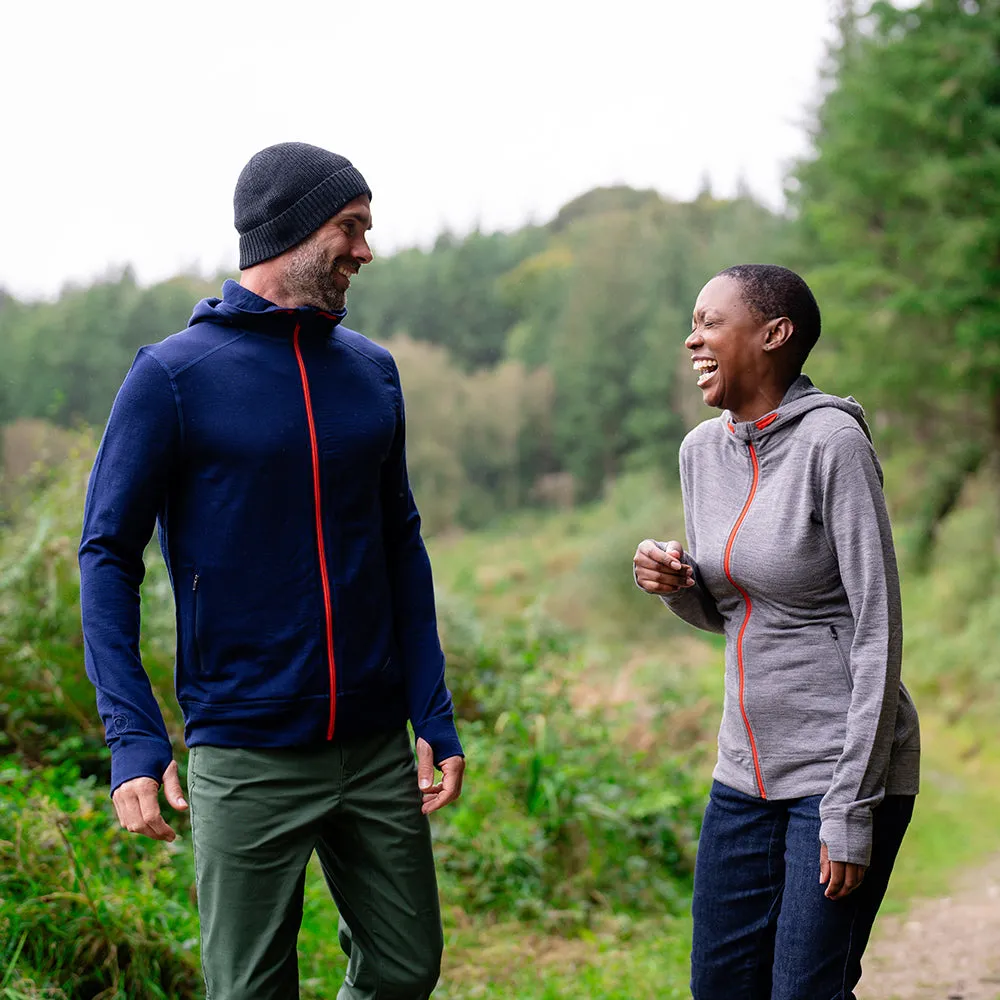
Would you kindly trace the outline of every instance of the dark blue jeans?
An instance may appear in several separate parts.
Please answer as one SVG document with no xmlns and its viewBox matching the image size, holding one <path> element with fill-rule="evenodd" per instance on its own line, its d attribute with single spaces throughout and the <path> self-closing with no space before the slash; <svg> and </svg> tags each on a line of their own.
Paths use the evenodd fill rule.
<svg viewBox="0 0 1000 1000">
<path fill-rule="evenodd" d="M 819 881 L 819 796 L 791 800 L 763 801 L 714 782 L 697 852 L 693 906 L 692 993 L 695 1000 L 855 1000 L 853 989 L 861 977 L 861 959 L 913 809 L 914 796 L 887 796 L 874 812 L 873 857 L 861 886 L 843 900 L 828 900 Z"/>
</svg>

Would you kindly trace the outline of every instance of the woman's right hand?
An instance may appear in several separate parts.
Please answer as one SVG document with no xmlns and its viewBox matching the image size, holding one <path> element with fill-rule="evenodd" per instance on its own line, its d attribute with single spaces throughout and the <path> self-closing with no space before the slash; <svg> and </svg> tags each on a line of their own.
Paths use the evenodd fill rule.
<svg viewBox="0 0 1000 1000">
<path fill-rule="evenodd" d="M 658 542 L 652 539 L 645 539 L 638 546 L 633 560 L 635 580 L 639 587 L 650 594 L 664 595 L 671 594 L 690 587 L 695 584 L 693 568 L 681 561 L 683 554 L 683 547 L 678 541 Z"/>
</svg>

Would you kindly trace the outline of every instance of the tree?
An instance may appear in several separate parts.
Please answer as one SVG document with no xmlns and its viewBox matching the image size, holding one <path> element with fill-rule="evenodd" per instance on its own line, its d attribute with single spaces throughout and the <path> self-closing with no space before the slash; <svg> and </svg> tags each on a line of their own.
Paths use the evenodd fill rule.
<svg viewBox="0 0 1000 1000">
<path fill-rule="evenodd" d="M 547 235 L 540 228 L 528 227 L 512 234 L 474 232 L 460 240 L 448 233 L 438 239 L 432 251 L 410 249 L 367 265 L 351 295 L 349 324 L 371 338 L 382 339 L 404 334 L 416 340 L 443 345 L 462 370 L 469 371 L 497 364 L 504 356 L 507 333 L 519 318 L 500 288 L 500 278 L 543 246 Z"/>
<path fill-rule="evenodd" d="M 907 11 L 879 2 L 860 20 L 849 5 L 841 22 L 844 38 L 831 57 L 830 90 L 816 116 L 813 157 L 799 166 L 794 177 L 803 249 L 812 265 L 811 278 L 824 311 L 824 340 L 832 344 L 840 370 L 851 372 L 854 391 L 862 392 L 892 419 L 911 421 L 929 446 L 947 445 L 950 439 L 978 442 L 984 455 L 1000 456 L 1000 181 L 1000 0 L 928 0 Z M 968 448 L 963 446 L 960 467 L 968 469 Z"/>
</svg>

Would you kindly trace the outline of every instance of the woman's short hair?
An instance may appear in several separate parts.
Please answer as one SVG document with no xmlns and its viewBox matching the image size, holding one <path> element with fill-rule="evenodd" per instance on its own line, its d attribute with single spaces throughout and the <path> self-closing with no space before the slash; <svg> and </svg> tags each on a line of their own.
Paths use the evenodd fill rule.
<svg viewBox="0 0 1000 1000">
<path fill-rule="evenodd" d="M 770 264 L 738 264 L 720 271 L 718 276 L 730 277 L 739 284 L 743 300 L 761 322 L 786 316 L 793 323 L 794 333 L 792 343 L 800 368 L 820 336 L 821 318 L 819 307 L 806 282 L 796 273 L 782 266 Z"/>
</svg>

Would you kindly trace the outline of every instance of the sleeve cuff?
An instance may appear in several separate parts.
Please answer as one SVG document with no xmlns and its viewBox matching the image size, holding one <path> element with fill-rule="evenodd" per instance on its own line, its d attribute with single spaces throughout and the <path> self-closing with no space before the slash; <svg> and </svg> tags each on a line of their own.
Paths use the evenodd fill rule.
<svg viewBox="0 0 1000 1000">
<path fill-rule="evenodd" d="M 465 757 L 452 714 L 429 720 L 419 725 L 413 723 L 414 733 L 417 738 L 422 738 L 429 743 L 433 751 L 435 765 L 450 757 L 459 756 Z"/>
<path fill-rule="evenodd" d="M 872 842 L 872 812 L 870 808 L 864 807 L 853 811 L 839 810 L 835 813 L 824 816 L 821 821 L 820 840 L 827 848 L 829 860 L 866 866 L 870 865 Z"/>
<path fill-rule="evenodd" d="M 121 784 L 138 777 L 149 777 L 162 783 L 164 773 L 172 760 L 173 754 L 170 744 L 155 740 L 136 740 L 125 743 L 120 739 L 112 749 L 111 772 L 111 795 Z"/>
</svg>

